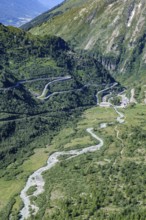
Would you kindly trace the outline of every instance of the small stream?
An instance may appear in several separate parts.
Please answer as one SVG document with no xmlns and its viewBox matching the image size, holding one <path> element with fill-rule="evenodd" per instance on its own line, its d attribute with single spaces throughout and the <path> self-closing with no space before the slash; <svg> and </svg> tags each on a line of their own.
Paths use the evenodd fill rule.
<svg viewBox="0 0 146 220">
<path fill-rule="evenodd" d="M 62 156 L 67 155 L 72 156 L 67 159 L 70 159 L 86 153 L 93 152 L 94 152 L 101 149 L 100 148 L 103 146 L 103 140 L 96 135 L 93 131 L 93 128 L 89 128 L 85 130 L 94 138 L 99 142 L 97 145 L 88 147 L 86 148 L 74 150 L 58 152 L 53 153 L 51 156 L 49 156 L 47 163 L 47 165 L 39 169 L 32 174 L 28 179 L 26 184 L 24 188 L 21 192 L 20 196 L 24 204 L 24 206 L 20 213 L 22 217 L 19 219 L 23 220 L 28 218 L 29 216 L 30 218 L 30 210 L 34 210 L 33 211 L 34 216 L 38 211 L 40 209 L 35 205 L 30 202 L 32 196 L 37 196 L 44 192 L 44 185 L 45 183 L 43 178 L 42 175 L 43 172 L 48 170 L 52 168 L 55 164 L 59 162 L 59 157 Z M 33 186 L 37 187 L 36 188 L 35 192 L 31 195 L 27 195 L 27 192 L 30 187 L 32 187 Z"/>
</svg>

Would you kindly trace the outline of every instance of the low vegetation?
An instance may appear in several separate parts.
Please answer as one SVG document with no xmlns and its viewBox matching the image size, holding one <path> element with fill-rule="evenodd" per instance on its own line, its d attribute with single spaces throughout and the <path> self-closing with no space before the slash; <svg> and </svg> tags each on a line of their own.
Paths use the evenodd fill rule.
<svg viewBox="0 0 146 220">
<path fill-rule="evenodd" d="M 79 121 L 74 122 L 74 124 L 68 123 L 67 127 L 60 131 L 59 135 L 56 135 L 44 152 L 45 158 L 47 157 L 50 150 L 66 150 L 86 147 L 86 145 L 90 146 L 96 144 L 95 140 L 90 137 L 88 133 L 85 131 L 87 127 L 94 127 L 94 132 L 104 140 L 104 145 L 100 151 L 79 156 L 70 160 L 65 160 L 65 158 L 61 158 L 61 162 L 44 174 L 45 182 L 45 193 L 41 195 L 37 198 L 33 198 L 34 200 L 41 209 L 35 217 L 32 216 L 30 219 L 52 219 L 56 220 L 60 219 L 109 219 L 115 219 L 119 220 L 124 219 L 145 219 L 145 176 L 144 172 L 146 164 L 145 161 L 145 134 L 146 126 L 144 125 L 143 118 L 146 113 L 145 109 L 143 105 L 136 105 L 136 106 L 128 108 L 123 111 L 126 117 L 126 122 L 123 124 L 117 124 L 116 119 L 117 115 L 112 108 L 105 109 L 98 107 L 92 108 L 84 112 Z M 11 207 L 13 211 L 13 219 L 17 219 L 19 209 L 21 204 L 17 197 L 15 202 Z M 107 128 L 101 129 L 99 124 L 107 122 L 108 124 Z M 33 160 L 35 165 L 38 161 Z M 27 160 L 24 164 L 28 164 Z"/>
</svg>

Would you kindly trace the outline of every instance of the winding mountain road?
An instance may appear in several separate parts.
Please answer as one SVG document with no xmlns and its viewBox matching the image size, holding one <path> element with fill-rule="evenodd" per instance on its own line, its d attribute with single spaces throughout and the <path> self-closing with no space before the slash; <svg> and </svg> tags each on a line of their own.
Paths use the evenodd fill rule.
<svg viewBox="0 0 146 220">
<path fill-rule="evenodd" d="M 69 92 L 79 91 L 83 90 L 86 86 L 87 85 L 81 87 L 81 88 L 69 90 L 66 90 L 58 92 L 54 92 L 49 95 L 45 97 L 39 98 L 42 100 L 46 100 L 50 98 L 55 95 L 60 94 L 71 93 Z"/>
<path fill-rule="evenodd" d="M 96 96 L 97 100 L 97 106 L 99 103 L 98 99 L 99 100 L 98 96 L 99 94 L 109 90 L 113 88 L 119 84 L 115 82 L 116 83 L 111 84 L 109 87 L 99 91 L 98 92 Z"/>
<path fill-rule="evenodd" d="M 0 88 L 0 91 L 6 91 L 11 90 L 15 88 L 20 86 L 22 84 L 35 82 L 39 81 L 52 80 L 50 81 L 54 80 L 53 81 L 62 78 L 60 77 L 45 77 L 47 78 L 40 77 L 42 78 L 37 78 L 27 79 L 21 80 L 17 82 L 16 83 L 15 85 L 8 87 L 4 88 Z"/>
<path fill-rule="evenodd" d="M 46 95 L 48 86 L 56 82 L 62 81 L 66 81 L 71 79 L 71 76 L 67 76 L 63 77 L 59 77 L 56 79 L 46 84 L 44 89 L 41 95 L 36 98 L 40 99 L 44 99 L 42 100 L 47 99 L 51 96 L 52 96 L 53 93 L 46 97 L 44 96 Z M 57 94 L 61 92 L 55 92 Z"/>
</svg>

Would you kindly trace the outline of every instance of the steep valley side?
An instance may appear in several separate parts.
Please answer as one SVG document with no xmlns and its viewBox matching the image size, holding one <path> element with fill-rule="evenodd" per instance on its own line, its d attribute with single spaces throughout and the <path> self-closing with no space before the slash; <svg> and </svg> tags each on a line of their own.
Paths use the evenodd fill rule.
<svg viewBox="0 0 146 220">
<path fill-rule="evenodd" d="M 77 1 L 69 0 L 64 2 L 61 6 L 57 7 L 53 10 L 47 12 L 22 27 L 23 29 L 27 30 L 36 35 L 45 35 L 47 32 L 61 37 L 68 41 L 78 49 L 86 50 L 92 56 L 97 58 L 116 78 L 126 85 L 133 84 L 133 81 L 138 81 L 139 85 L 144 85 L 145 81 L 146 56 L 145 35 L 145 25 L 146 17 L 145 13 L 146 5 L 145 1 L 139 0 L 134 1 L 132 0 L 122 1 L 118 0 L 110 1 L 94 0 L 96 1 L 88 0 L 84 1 L 78 0 Z"/>
</svg>

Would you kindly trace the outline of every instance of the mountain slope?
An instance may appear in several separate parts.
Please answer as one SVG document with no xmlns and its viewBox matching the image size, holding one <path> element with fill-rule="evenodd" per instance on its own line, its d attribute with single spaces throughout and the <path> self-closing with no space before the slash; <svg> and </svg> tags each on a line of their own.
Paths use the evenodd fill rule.
<svg viewBox="0 0 146 220">
<path fill-rule="evenodd" d="M 124 1 L 116 0 L 108 1 L 94 0 L 96 1 L 86 0 L 83 1 L 79 0 L 76 1 L 70 0 L 64 2 L 61 6 L 40 16 L 24 26 L 22 27 L 26 30 L 30 30 L 31 33 L 38 35 L 44 35 L 47 33 L 54 34 L 61 37 L 70 42 L 77 48 L 86 50 L 97 56 L 100 61 L 104 64 L 104 66 L 114 73 L 117 78 L 122 80 L 125 84 L 125 81 L 130 82 L 137 79 L 140 84 L 145 84 L 146 51 L 145 40 L 145 27 L 146 17 L 145 12 L 146 6 L 146 2 L 142 0 L 130 0 Z"/>
</svg>

